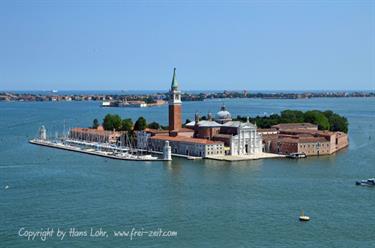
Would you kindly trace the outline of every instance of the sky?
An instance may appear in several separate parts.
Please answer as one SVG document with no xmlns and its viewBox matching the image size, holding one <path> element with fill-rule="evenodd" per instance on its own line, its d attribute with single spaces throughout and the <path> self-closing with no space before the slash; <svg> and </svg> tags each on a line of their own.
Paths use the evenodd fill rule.
<svg viewBox="0 0 375 248">
<path fill-rule="evenodd" d="M 328 90 L 375 90 L 375 1 L 336 1 L 290 1 L 208 1 L 62 1 L 0 1 L 0 90 L 160 90 L 169 88 L 174 67 L 177 67 L 177 78 L 182 90 Z"/>
</svg>

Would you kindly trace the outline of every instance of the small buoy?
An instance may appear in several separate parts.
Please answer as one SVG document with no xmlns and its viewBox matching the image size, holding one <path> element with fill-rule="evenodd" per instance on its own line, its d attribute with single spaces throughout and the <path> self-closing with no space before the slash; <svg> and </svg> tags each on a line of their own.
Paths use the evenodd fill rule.
<svg viewBox="0 0 375 248">
<path fill-rule="evenodd" d="M 309 221 L 310 219 L 310 217 L 305 215 L 304 216 L 303 210 L 300 216 L 299 215 L 299 220 L 302 221 Z"/>
<path fill-rule="evenodd" d="M 6 184 L 5 189 L 8 189 L 9 187 L 9 185 L 7 185 Z"/>
</svg>

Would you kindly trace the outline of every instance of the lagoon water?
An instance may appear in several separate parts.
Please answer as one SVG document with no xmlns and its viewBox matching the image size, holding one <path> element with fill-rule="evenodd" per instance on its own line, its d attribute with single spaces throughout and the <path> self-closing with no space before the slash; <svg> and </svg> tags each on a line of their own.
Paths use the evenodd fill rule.
<svg viewBox="0 0 375 248">
<path fill-rule="evenodd" d="M 330 109 L 347 117 L 350 123 L 350 147 L 334 155 L 295 160 L 272 159 L 232 163 L 206 160 L 194 161 L 175 159 L 171 162 L 136 162 L 120 161 L 37 146 L 28 144 L 27 140 L 35 136 L 40 125 L 44 124 L 53 136 L 56 130 L 62 132 L 65 121 L 66 127 L 89 126 L 94 118 L 102 119 L 107 112 L 117 113 L 124 117 L 135 118 L 142 114 L 149 121 L 157 121 L 167 124 L 167 106 L 140 109 L 122 108 L 100 108 L 98 102 L 20 102 L 0 103 L 0 247 L 375 247 L 375 217 L 374 210 L 375 188 L 355 186 L 355 181 L 375 176 L 375 98 L 323 98 L 318 99 L 288 100 L 235 99 L 224 101 L 232 115 L 259 115 L 277 113 L 286 108 L 306 110 L 313 109 L 325 110 Z M 59 228 L 66 231 L 72 228 L 81 231 L 101 228 L 109 233 L 108 237 L 66 237 L 61 241 L 56 236 L 43 241 L 37 237 L 32 241 L 17 234 L 22 226 L 25 230 L 36 231 Z M 196 111 L 203 113 L 218 112 L 222 99 L 202 102 L 183 102 L 184 119 L 193 119 Z M 132 229 L 145 231 L 156 230 L 177 231 L 177 237 L 149 237 L 145 235 L 133 239 L 114 237 L 112 232 Z M 297 220 L 302 209 L 312 218 L 309 223 L 301 223 Z"/>
</svg>

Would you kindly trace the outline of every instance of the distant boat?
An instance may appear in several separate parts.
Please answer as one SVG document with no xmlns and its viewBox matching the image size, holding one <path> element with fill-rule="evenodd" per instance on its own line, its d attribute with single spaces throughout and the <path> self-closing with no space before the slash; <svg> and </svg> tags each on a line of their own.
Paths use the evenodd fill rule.
<svg viewBox="0 0 375 248">
<path fill-rule="evenodd" d="M 104 101 L 101 103 L 101 107 L 111 107 L 112 103 L 111 105 L 111 101 Z"/>
<path fill-rule="evenodd" d="M 305 213 L 302 211 L 300 217 L 299 215 L 299 220 L 302 221 L 309 221 L 310 219 L 310 217 L 303 214 Z"/>
<path fill-rule="evenodd" d="M 58 93 L 58 90 L 52 90 L 52 93 Z"/>
<path fill-rule="evenodd" d="M 299 158 L 305 158 L 307 157 L 305 153 L 291 153 L 285 157 L 290 158 L 296 159 Z"/>
<path fill-rule="evenodd" d="M 375 178 L 372 178 L 370 179 L 358 181 L 356 181 L 356 185 L 365 186 L 375 186 Z"/>
</svg>

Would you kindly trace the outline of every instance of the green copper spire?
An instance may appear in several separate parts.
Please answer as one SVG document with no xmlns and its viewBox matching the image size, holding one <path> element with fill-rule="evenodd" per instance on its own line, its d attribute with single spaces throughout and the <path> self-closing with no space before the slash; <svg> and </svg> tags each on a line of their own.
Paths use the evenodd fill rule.
<svg viewBox="0 0 375 248">
<path fill-rule="evenodd" d="M 178 89 L 178 83 L 176 77 L 176 68 L 174 68 L 174 70 L 173 75 L 171 88 L 174 89 Z"/>
</svg>

